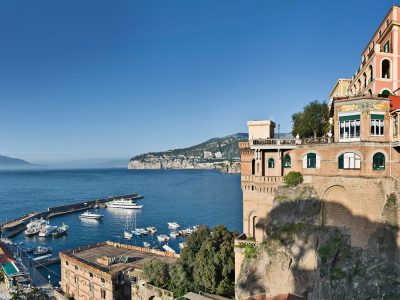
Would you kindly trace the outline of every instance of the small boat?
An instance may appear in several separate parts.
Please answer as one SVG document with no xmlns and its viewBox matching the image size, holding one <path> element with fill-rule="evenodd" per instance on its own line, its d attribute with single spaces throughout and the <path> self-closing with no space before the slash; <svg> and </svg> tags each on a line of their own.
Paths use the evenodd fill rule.
<svg viewBox="0 0 400 300">
<path fill-rule="evenodd" d="M 180 225 L 176 222 L 168 222 L 167 225 L 168 223 L 168 228 L 171 229 L 175 230 L 176 229 L 180 228 Z"/>
<path fill-rule="evenodd" d="M 182 250 L 185 246 L 186 248 L 186 243 L 182 242 L 183 243 L 179 243 L 179 248 Z"/>
<path fill-rule="evenodd" d="M 138 230 L 134 229 L 136 230 L 131 230 L 131 232 L 132 234 L 137 236 L 141 236 L 141 234 Z"/>
<path fill-rule="evenodd" d="M 175 253 L 177 252 L 169 246 L 167 245 L 163 245 L 163 247 L 162 247 L 166 252 Z"/>
<path fill-rule="evenodd" d="M 27 228 L 24 232 L 24 235 L 27 237 L 31 237 L 36 235 L 40 233 L 39 232 L 41 228 L 39 227 L 29 227 L 31 228 Z"/>
<path fill-rule="evenodd" d="M 38 246 L 34 252 L 32 253 L 36 256 L 41 256 L 52 253 L 52 248 L 50 247 Z"/>
<path fill-rule="evenodd" d="M 157 235 L 157 240 L 160 242 L 167 242 L 169 240 L 169 236 L 165 235 L 159 235 L 158 237 Z"/>
<path fill-rule="evenodd" d="M 189 228 L 181 230 L 178 232 L 183 236 L 187 236 L 193 233 L 194 231 L 193 229 L 189 227 Z"/>
<path fill-rule="evenodd" d="M 148 235 L 149 233 L 149 231 L 143 228 L 137 228 L 136 230 L 142 235 Z"/>
<path fill-rule="evenodd" d="M 143 205 L 139 205 L 130 199 L 120 198 L 121 199 L 116 199 L 108 202 L 107 204 L 107 208 L 116 208 L 133 209 L 140 209 L 144 206 Z"/>
<path fill-rule="evenodd" d="M 80 218 L 90 219 L 94 219 L 97 220 L 102 219 L 104 216 L 100 214 L 97 214 L 91 213 L 88 211 L 85 212 L 81 214 L 80 213 Z"/>
<path fill-rule="evenodd" d="M 38 263 L 45 261 L 52 257 L 52 255 L 51 254 L 47 254 L 47 255 L 40 256 L 33 258 L 33 262 L 34 261 Z"/>
<path fill-rule="evenodd" d="M 22 250 L 27 254 L 30 254 L 34 252 L 35 250 L 35 248 L 29 247 L 25 249 Z"/>
<path fill-rule="evenodd" d="M 127 239 L 131 239 L 133 236 L 133 234 L 127 231 L 124 231 L 124 238 Z"/>
<path fill-rule="evenodd" d="M 147 227 L 146 230 L 151 234 L 156 234 L 157 233 L 157 229 L 154 227 Z"/>
<path fill-rule="evenodd" d="M 171 232 L 170 235 L 171 238 L 173 239 L 177 238 L 180 234 L 176 232 Z"/>
<path fill-rule="evenodd" d="M 39 237 L 47 237 L 51 235 L 52 235 L 52 233 L 56 231 L 58 228 L 57 226 L 47 225 L 43 227 L 42 227 L 39 232 Z"/>
<path fill-rule="evenodd" d="M 146 248 L 150 248 L 150 243 L 146 242 L 143 242 L 143 246 Z"/>
<path fill-rule="evenodd" d="M 68 230 L 69 226 L 63 223 L 60 227 L 58 227 L 56 231 L 52 232 L 52 236 L 56 238 L 59 237 L 66 235 Z"/>
</svg>

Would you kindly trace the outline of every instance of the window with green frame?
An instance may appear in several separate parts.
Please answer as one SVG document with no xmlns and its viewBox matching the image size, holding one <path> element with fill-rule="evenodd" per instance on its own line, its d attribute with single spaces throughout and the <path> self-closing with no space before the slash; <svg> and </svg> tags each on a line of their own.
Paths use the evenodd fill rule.
<svg viewBox="0 0 400 300">
<path fill-rule="evenodd" d="M 314 153 L 308 153 L 307 156 L 307 168 L 316 168 L 316 154 Z"/>
<path fill-rule="evenodd" d="M 383 153 L 377 152 L 373 157 L 373 170 L 385 170 L 385 157 Z"/>
<path fill-rule="evenodd" d="M 275 163 L 273 158 L 269 158 L 268 161 L 268 168 L 274 168 L 275 167 Z"/>
<path fill-rule="evenodd" d="M 284 157 L 284 159 L 283 164 L 284 168 L 291 168 L 291 158 L 289 154 L 286 154 Z"/>
</svg>

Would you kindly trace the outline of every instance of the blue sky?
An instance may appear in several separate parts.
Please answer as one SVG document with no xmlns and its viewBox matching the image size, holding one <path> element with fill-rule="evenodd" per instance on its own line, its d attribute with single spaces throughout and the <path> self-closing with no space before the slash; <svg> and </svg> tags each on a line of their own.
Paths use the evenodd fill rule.
<svg viewBox="0 0 400 300">
<path fill-rule="evenodd" d="M 35 162 L 95 158 L 128 158 L 140 153 L 189 146 L 213 137 L 246 131 L 246 120 L 272 118 L 281 125 L 281 132 L 290 132 L 292 113 L 299 110 L 310 100 L 326 100 L 337 78 L 351 76 L 360 63 L 360 54 L 394 1 L 250 1 L 195 1 L 130 1 L 78 0 L 59 1 L 3 0 L 0 5 L 0 154 L 23 158 Z"/>
</svg>

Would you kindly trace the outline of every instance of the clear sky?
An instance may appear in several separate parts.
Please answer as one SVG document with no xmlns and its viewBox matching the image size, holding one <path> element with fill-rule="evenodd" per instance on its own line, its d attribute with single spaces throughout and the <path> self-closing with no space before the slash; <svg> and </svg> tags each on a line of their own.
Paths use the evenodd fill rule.
<svg viewBox="0 0 400 300">
<path fill-rule="evenodd" d="M 189 146 L 213 137 L 247 131 L 246 120 L 271 118 L 281 125 L 281 132 L 290 132 L 291 114 L 299 110 L 310 100 L 326 100 L 337 78 L 352 76 L 361 61 L 360 55 L 378 25 L 394 2 L 385 0 L 333 1 L 282 1 L 184 0 L 180 1 L 50 0 L 1 0 L 0 5 L 0 153 L 36 162 L 107 157 L 112 158 L 128 158 L 140 153 Z"/>
</svg>

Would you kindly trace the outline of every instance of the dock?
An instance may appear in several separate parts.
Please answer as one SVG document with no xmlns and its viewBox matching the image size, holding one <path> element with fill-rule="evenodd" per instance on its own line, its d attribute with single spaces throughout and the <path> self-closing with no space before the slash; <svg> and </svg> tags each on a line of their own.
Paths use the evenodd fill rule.
<svg viewBox="0 0 400 300">
<path fill-rule="evenodd" d="M 106 198 L 100 199 L 90 200 L 73 204 L 59 206 L 53 207 L 48 208 L 47 211 L 39 212 L 32 212 L 22 216 L 16 219 L 12 220 L 0 225 L 0 232 L 2 238 L 9 238 L 25 230 L 27 224 L 33 219 L 37 218 L 50 219 L 57 216 L 78 212 L 84 210 L 93 208 L 97 205 L 104 206 L 110 201 L 120 198 L 124 198 L 134 200 L 138 200 L 144 198 L 142 195 L 136 193 L 132 193 L 134 194 L 111 196 Z"/>
</svg>

